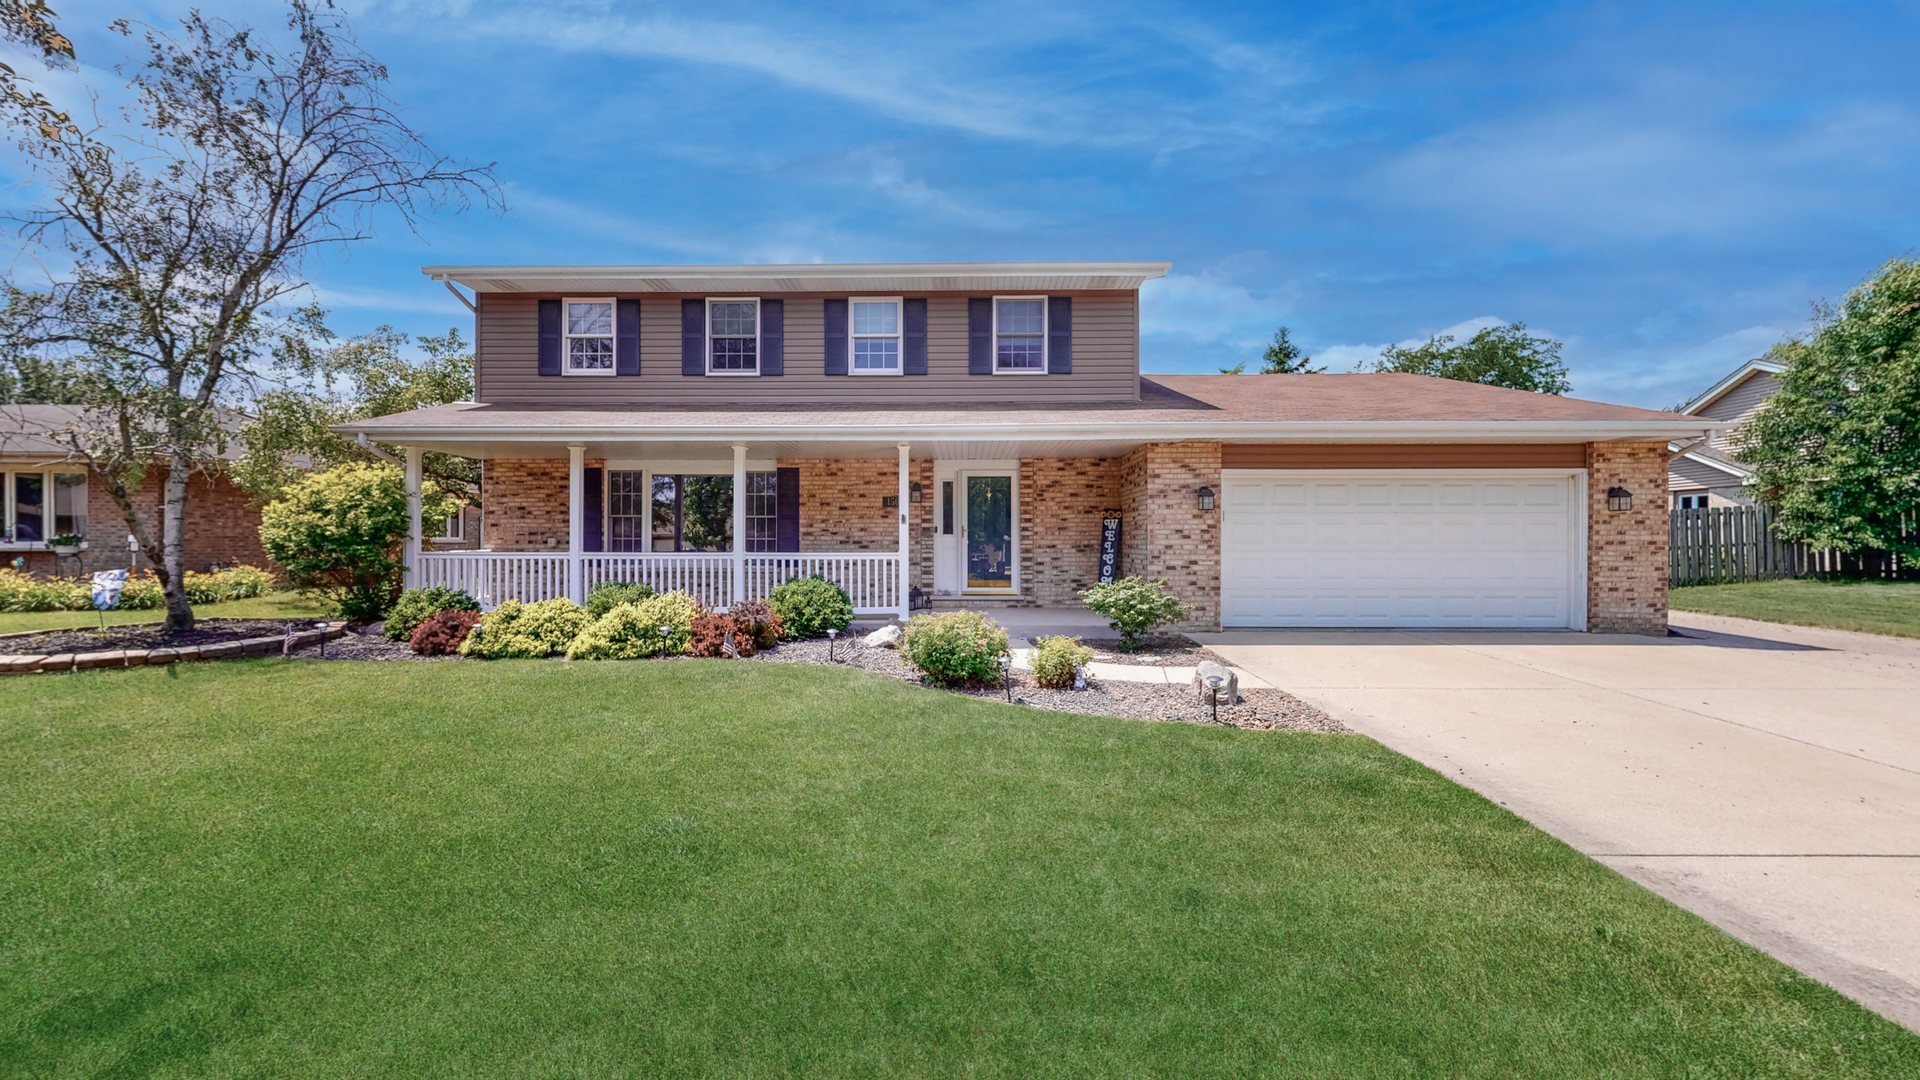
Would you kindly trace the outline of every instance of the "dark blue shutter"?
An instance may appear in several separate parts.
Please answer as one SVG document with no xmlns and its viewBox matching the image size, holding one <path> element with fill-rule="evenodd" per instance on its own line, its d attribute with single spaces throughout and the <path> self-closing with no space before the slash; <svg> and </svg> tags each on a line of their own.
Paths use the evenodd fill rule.
<svg viewBox="0 0 1920 1080">
<path fill-rule="evenodd" d="M 776 469 L 776 550 L 784 552 L 798 552 L 800 548 L 800 470 L 796 467 L 781 467 Z"/>
<path fill-rule="evenodd" d="M 848 375 L 848 300 L 844 298 L 824 300 L 824 375 Z"/>
<path fill-rule="evenodd" d="M 682 376 L 704 376 L 706 369 L 705 349 L 706 345 L 706 302 L 701 299 L 682 299 Z"/>
<path fill-rule="evenodd" d="M 1072 298 L 1068 296 L 1055 296 L 1048 299 L 1048 373 L 1053 374 L 1069 374 L 1072 370 Z"/>
<path fill-rule="evenodd" d="M 993 373 L 992 298 L 968 298 L 968 374 L 973 375 L 989 375 Z"/>
<path fill-rule="evenodd" d="M 599 467 L 588 467 L 583 470 L 584 496 L 583 531 L 583 550 L 589 552 L 604 552 L 604 469 Z"/>
<path fill-rule="evenodd" d="M 618 376 L 638 376 L 640 372 L 640 334 L 641 304 L 638 299 L 623 299 L 616 302 L 615 353 L 615 371 Z"/>
<path fill-rule="evenodd" d="M 924 298 L 908 298 L 903 301 L 903 373 L 909 375 L 924 375 L 928 373 L 927 331 L 928 317 L 928 301 Z"/>
<path fill-rule="evenodd" d="M 759 355 L 759 369 L 761 375 L 776 376 L 783 375 L 784 337 L 784 301 L 780 299 L 761 300 Z"/>
<path fill-rule="evenodd" d="M 561 301 L 557 299 L 540 299 L 538 303 L 538 374 L 542 376 L 558 376 L 562 374 L 562 348 Z"/>
</svg>

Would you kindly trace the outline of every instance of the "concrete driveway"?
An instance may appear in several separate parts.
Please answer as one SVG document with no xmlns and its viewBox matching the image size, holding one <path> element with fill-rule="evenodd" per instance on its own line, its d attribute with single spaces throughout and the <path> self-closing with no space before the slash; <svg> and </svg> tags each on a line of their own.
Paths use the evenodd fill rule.
<svg viewBox="0 0 1920 1080">
<path fill-rule="evenodd" d="M 1676 636 L 1658 639 L 1568 633 L 1275 631 L 1196 635 L 1233 663 L 1325 709 L 1357 730 L 1454 778 L 1639 883 L 1909 1028 L 1920 1030 L 1920 642 L 1675 613 Z"/>
</svg>

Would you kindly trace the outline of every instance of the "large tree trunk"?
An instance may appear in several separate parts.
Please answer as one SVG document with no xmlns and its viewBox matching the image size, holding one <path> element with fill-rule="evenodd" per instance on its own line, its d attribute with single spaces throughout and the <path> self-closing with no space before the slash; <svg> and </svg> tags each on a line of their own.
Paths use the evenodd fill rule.
<svg viewBox="0 0 1920 1080">
<path fill-rule="evenodd" d="M 162 560 L 160 576 L 166 600 L 167 616 L 163 630 L 168 633 L 193 629 L 194 616 L 184 588 L 185 560 L 185 513 L 192 462 L 181 454 L 171 457 L 163 492 L 162 517 Z"/>
</svg>

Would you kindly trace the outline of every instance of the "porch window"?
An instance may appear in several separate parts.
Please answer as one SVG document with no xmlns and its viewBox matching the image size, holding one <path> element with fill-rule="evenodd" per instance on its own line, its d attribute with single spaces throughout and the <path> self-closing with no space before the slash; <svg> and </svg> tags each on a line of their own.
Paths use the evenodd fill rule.
<svg viewBox="0 0 1920 1080">
<path fill-rule="evenodd" d="M 18 544 L 44 543 L 53 536 L 70 533 L 84 536 L 86 532 L 86 474 L 61 472 L 31 471 L 0 472 L 0 541 Z"/>
<path fill-rule="evenodd" d="M 1022 297 L 1018 298 L 996 298 L 994 302 L 995 372 L 1007 374 L 1046 374 L 1046 341 L 1047 319 L 1045 297 Z"/>
<path fill-rule="evenodd" d="M 759 303 L 757 299 L 713 299 L 709 302 L 709 374 L 749 375 L 758 374 Z"/>
<path fill-rule="evenodd" d="M 615 371 L 614 340 L 614 300 L 610 299 L 566 300 L 564 375 L 613 375 Z"/>
<path fill-rule="evenodd" d="M 651 474 L 615 470 L 609 474 L 608 523 L 609 549 L 615 551 L 694 552 L 727 552 L 732 550 L 732 475 Z M 744 547 L 749 551 L 776 551 L 777 474 L 769 472 L 747 473 L 745 487 L 747 530 Z"/>
<path fill-rule="evenodd" d="M 852 374 L 891 375 L 901 373 L 901 339 L 900 298 L 878 299 L 856 298 L 851 300 Z"/>
</svg>

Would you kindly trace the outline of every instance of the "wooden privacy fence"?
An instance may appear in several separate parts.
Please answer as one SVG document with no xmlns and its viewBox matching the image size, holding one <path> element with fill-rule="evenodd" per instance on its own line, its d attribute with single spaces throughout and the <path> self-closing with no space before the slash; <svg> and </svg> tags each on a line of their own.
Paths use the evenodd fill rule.
<svg viewBox="0 0 1920 1080">
<path fill-rule="evenodd" d="M 1770 507 L 1761 505 L 1670 510 L 1670 584 L 1676 586 L 1753 581 L 1823 574 L 1901 579 L 1920 577 L 1920 568 L 1895 553 L 1875 550 L 1847 554 L 1835 551 L 1813 551 L 1805 544 L 1782 541 L 1773 535 L 1774 512 Z M 1904 522 L 1902 532 L 1912 535 L 1914 522 Z"/>
</svg>

